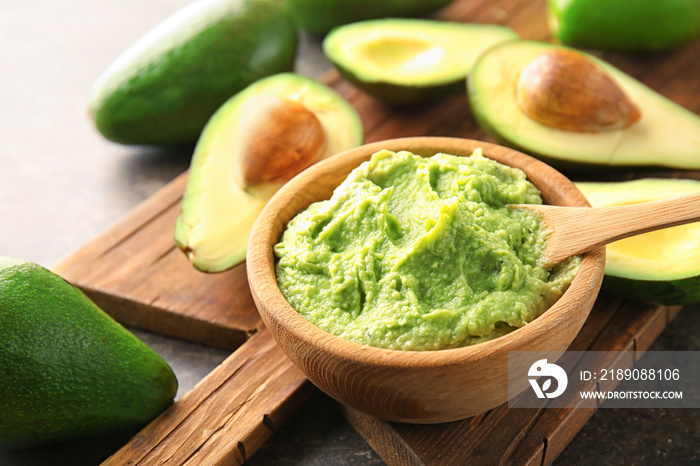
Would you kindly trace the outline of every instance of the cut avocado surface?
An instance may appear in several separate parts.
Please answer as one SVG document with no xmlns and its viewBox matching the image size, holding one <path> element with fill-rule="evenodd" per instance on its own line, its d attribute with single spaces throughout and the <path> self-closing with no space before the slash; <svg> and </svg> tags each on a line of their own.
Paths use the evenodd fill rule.
<svg viewBox="0 0 700 466">
<path fill-rule="evenodd" d="M 539 157 L 559 167 L 591 168 L 597 166 L 653 166 L 692 169 L 700 169 L 700 117 L 678 105 L 609 64 L 588 55 L 589 59 L 604 69 L 642 113 L 640 119 L 627 128 L 597 133 L 580 133 L 560 130 L 542 125 L 526 116 L 516 101 L 515 90 L 521 71 L 538 56 L 544 52 L 563 47 L 540 42 L 523 40 L 499 44 L 490 49 L 479 58 L 468 79 L 468 94 L 474 115 L 483 128 L 493 135 L 502 143 Z"/>
<path fill-rule="evenodd" d="M 641 300 L 658 302 L 664 304 L 688 304 L 700 301 L 700 223 L 691 223 L 627 238 L 607 245 L 605 287 L 616 294 Z M 648 178 L 621 182 L 576 182 L 578 186 L 593 207 L 625 205 L 683 196 L 700 192 L 700 181 L 695 180 Z"/>
<path fill-rule="evenodd" d="M 197 269 L 209 272 L 218 272 L 232 267 L 245 259 L 247 243 L 254 223 L 265 204 L 284 183 L 301 169 L 289 171 L 283 178 L 268 179 L 258 176 L 263 181 L 257 184 L 241 182 L 241 153 L 244 147 L 262 140 L 268 132 L 275 131 L 274 122 L 262 119 L 257 128 L 251 128 L 250 122 L 259 118 L 252 109 L 263 107 L 272 100 L 291 101 L 294 105 L 286 108 L 302 108 L 311 113 L 320 124 L 325 143 L 320 154 L 313 159 L 317 161 L 361 144 L 363 139 L 362 123 L 355 109 L 333 90 L 311 79 L 292 73 L 281 73 L 258 81 L 228 100 L 214 115 L 207 124 L 196 146 L 191 163 L 188 182 L 182 202 L 182 211 L 175 224 L 175 241 Z M 276 162 L 276 154 L 261 153 L 259 157 L 269 157 L 268 162 L 263 161 L 262 165 L 271 169 Z M 258 139 L 249 142 L 249 136 L 253 130 L 258 131 Z"/>
<path fill-rule="evenodd" d="M 504 26 L 471 24 L 420 19 L 378 19 L 359 22 L 339 27 L 326 36 L 323 42 L 324 53 L 346 79 L 372 96 L 392 104 L 409 104 L 422 102 L 446 93 L 463 89 L 463 83 L 479 55 L 488 48 L 498 43 L 519 37 L 512 29 Z"/>
<path fill-rule="evenodd" d="M 234 94 L 260 78 L 293 69 L 297 45 L 297 30 L 292 18 L 279 2 L 268 0 L 199 0 L 187 6 L 157 26 L 130 47 L 106 69 L 93 85 L 89 103 L 90 114 L 99 132 L 109 140 L 126 144 L 170 144 L 196 141 L 204 125 L 217 108 Z"/>
<path fill-rule="evenodd" d="M 370 19 L 394 17 L 418 17 L 434 11 L 452 2 L 454 0 L 385 0 L 381 1 L 373 0 L 286 0 L 286 6 L 297 22 L 300 28 L 318 34 L 325 34 L 335 27 L 342 25 Z"/>
<path fill-rule="evenodd" d="M 177 391 L 177 380 L 169 365 L 155 352 L 101 310 L 79 290 L 52 272 L 31 262 L 0 257 L 0 449 L 13 449 L 69 439 L 112 433 L 122 433 L 141 428 L 171 404 Z"/>
<path fill-rule="evenodd" d="M 656 51 L 678 46 L 700 35 L 700 3 L 696 0 L 548 0 L 547 7 L 548 24 L 553 36 L 565 44 L 579 47 L 630 52 Z"/>
</svg>

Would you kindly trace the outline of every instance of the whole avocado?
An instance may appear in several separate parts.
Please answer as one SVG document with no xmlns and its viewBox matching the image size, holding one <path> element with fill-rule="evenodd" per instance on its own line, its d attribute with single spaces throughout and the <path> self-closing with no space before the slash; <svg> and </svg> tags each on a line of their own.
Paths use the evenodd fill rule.
<svg viewBox="0 0 700 466">
<path fill-rule="evenodd" d="M 388 17 L 415 17 L 427 14 L 451 3 L 454 0 L 386 0 L 382 1 L 372 0 L 286 0 L 286 5 L 300 28 L 318 34 L 324 34 L 330 31 L 334 27 L 363 20 Z"/>
<path fill-rule="evenodd" d="M 548 23 L 553 36 L 564 44 L 579 47 L 627 52 L 645 52 L 663 50 L 678 46 L 700 35 L 700 0 L 548 0 L 547 7 Z"/>
<path fill-rule="evenodd" d="M 269 75 L 292 70 L 297 48 L 297 30 L 292 18 L 279 2 L 272 0 L 200 0 L 182 9 L 153 29 L 123 53 L 94 83 L 89 100 L 89 112 L 99 132 L 109 140 L 126 144 L 170 144 L 196 141 L 207 120 L 224 101 L 256 80 Z"/>
<path fill-rule="evenodd" d="M 177 391 L 177 380 L 170 366 L 155 352 L 101 310 L 80 291 L 58 276 L 34 263 L 0 257 L 0 449 L 11 449 L 38 445 L 54 441 L 123 431 L 143 426 L 171 404 Z"/>
</svg>

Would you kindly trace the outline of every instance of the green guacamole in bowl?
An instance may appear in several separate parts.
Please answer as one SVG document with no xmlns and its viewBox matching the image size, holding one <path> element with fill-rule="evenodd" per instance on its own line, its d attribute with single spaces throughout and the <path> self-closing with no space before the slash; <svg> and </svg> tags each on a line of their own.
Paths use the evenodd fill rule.
<svg viewBox="0 0 700 466">
<path fill-rule="evenodd" d="M 432 350 L 462 347 L 498 337 L 534 320 L 555 302 L 569 286 L 579 268 L 581 258 L 572 258 L 551 269 L 537 266 L 548 234 L 538 214 L 524 209 L 509 209 L 508 204 L 542 204 L 540 192 L 519 169 L 509 167 L 483 156 L 479 149 L 468 157 L 440 154 L 425 158 L 406 151 L 394 152 L 383 150 L 351 172 L 328 200 L 314 203 L 291 220 L 275 246 L 277 282 L 283 295 L 294 309 L 315 325 L 330 333 L 361 344 L 395 350 Z"/>
</svg>

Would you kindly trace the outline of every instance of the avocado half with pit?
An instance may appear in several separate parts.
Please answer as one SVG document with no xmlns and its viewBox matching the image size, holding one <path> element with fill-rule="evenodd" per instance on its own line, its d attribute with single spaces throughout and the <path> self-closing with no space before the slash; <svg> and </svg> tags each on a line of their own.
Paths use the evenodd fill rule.
<svg viewBox="0 0 700 466">
<path fill-rule="evenodd" d="M 468 79 L 468 95 L 474 116 L 484 129 L 504 144 L 536 156 L 562 169 L 574 168 L 583 169 L 604 166 L 648 166 L 700 169 L 700 117 L 668 99 L 611 65 L 590 55 L 565 47 L 534 41 L 521 40 L 499 44 L 490 49 L 479 58 Z M 516 91 L 525 70 L 542 57 L 553 53 L 565 53 L 578 54 L 608 77 L 638 110 L 637 119 L 626 126 L 597 131 L 571 131 L 543 124 L 524 111 Z M 578 79 L 574 76 L 570 80 Z"/>
<path fill-rule="evenodd" d="M 337 26 L 372 19 L 394 17 L 417 17 L 427 14 L 447 5 L 454 0 L 384 0 L 380 1 L 374 0 L 285 0 L 285 5 L 296 21 L 300 28 L 318 34 L 326 34 L 333 28 Z"/>
<path fill-rule="evenodd" d="M 625 297 L 671 305 L 682 305 L 700 302 L 700 223 L 691 223 L 627 238 L 607 245 L 604 287 L 612 293 Z M 700 192 L 700 180 L 648 178 L 621 182 L 577 182 L 576 184 L 593 207 L 625 205 L 683 196 Z"/>
<path fill-rule="evenodd" d="M 377 99 L 396 105 L 421 103 L 463 89 L 464 81 L 479 55 L 492 46 L 501 42 L 519 38 L 513 30 L 504 26 L 460 23 L 420 19 L 379 19 L 358 22 L 336 28 L 327 35 L 323 42 L 324 53 L 344 77 L 354 85 Z"/>
<path fill-rule="evenodd" d="M 264 205 L 283 184 L 311 164 L 361 144 L 363 140 L 363 126 L 355 109 L 333 90 L 311 79 L 292 73 L 283 73 L 259 80 L 234 96 L 221 106 L 207 123 L 196 145 L 190 167 L 188 180 L 174 232 L 175 242 L 186 254 L 196 268 L 208 272 L 220 272 L 245 260 L 247 244 L 253 225 Z"/>
</svg>

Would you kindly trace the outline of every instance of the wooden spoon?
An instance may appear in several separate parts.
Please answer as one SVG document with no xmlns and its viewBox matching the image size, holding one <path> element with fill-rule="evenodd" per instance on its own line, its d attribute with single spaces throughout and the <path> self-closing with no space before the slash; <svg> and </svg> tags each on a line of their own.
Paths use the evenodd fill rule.
<svg viewBox="0 0 700 466">
<path fill-rule="evenodd" d="M 583 207 L 566 207 L 546 205 L 535 205 L 525 204 L 511 205 L 512 208 L 522 208 L 540 212 L 550 233 L 547 239 L 541 262 L 543 266 L 550 267 L 569 257 L 588 252 L 609 243 L 628 237 L 655 230 L 693 222 L 700 220 L 700 193 L 682 197 L 629 205 L 593 208 Z"/>
<path fill-rule="evenodd" d="M 592 62 L 584 54 L 566 49 L 556 49 L 539 55 L 522 70 L 516 88 L 516 99 L 522 111 L 532 119 L 543 125 L 561 130 L 577 132 L 600 132 L 626 128 L 641 118 L 640 111 L 603 69 Z"/>
<path fill-rule="evenodd" d="M 265 183 L 286 181 L 322 158 L 326 145 L 326 134 L 316 115 L 299 102 L 274 96 L 261 96 L 248 102 L 242 112 L 244 118 L 238 131 L 237 151 L 238 169 L 238 184 L 244 189 Z"/>
</svg>

